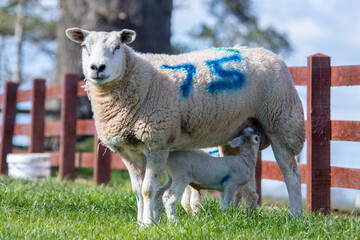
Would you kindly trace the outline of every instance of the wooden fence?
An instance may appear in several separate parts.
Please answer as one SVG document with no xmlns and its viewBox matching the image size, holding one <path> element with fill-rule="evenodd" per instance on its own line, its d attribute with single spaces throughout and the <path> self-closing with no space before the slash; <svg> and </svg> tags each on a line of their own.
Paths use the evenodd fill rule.
<svg viewBox="0 0 360 240">
<path fill-rule="evenodd" d="M 119 155 L 112 153 L 100 144 L 97 139 L 93 120 L 77 119 L 77 98 L 86 96 L 86 92 L 81 87 L 84 82 L 78 82 L 78 76 L 73 73 L 69 73 L 64 76 L 63 85 L 45 87 L 45 79 L 34 79 L 31 90 L 17 90 L 17 83 L 7 82 L 4 88 L 4 93 L 0 95 L 0 105 L 2 105 L 2 118 L 0 152 L 0 173 L 7 173 L 6 155 L 12 151 L 12 136 L 17 135 L 27 135 L 31 138 L 28 152 L 43 152 L 44 146 L 44 137 L 55 136 L 60 136 L 60 152 L 50 152 L 52 166 L 58 166 L 60 178 L 75 179 L 75 167 L 94 168 L 94 183 L 107 183 L 110 179 L 110 169 L 126 169 Z M 299 164 L 302 176 L 302 183 L 307 184 L 307 210 L 311 212 L 322 209 L 326 214 L 330 208 L 330 187 L 335 187 L 355 189 L 360 189 L 360 169 L 334 167 L 330 166 L 330 141 L 360 141 L 360 121 L 330 121 L 330 87 L 360 85 L 360 65 L 330 67 L 330 57 L 320 54 L 308 56 L 308 65 L 304 67 L 289 67 L 295 84 L 307 86 L 307 117 L 306 126 L 307 148 L 307 164 Z M 284 180 L 276 162 L 262 160 L 259 152 L 256 174 L 258 192 L 261 197 L 261 179 Z M 44 122 L 45 106 L 45 99 L 61 99 L 61 120 L 53 122 Z M 16 104 L 23 101 L 32 101 L 32 107 L 30 112 L 31 118 L 31 124 L 15 124 Z M 91 153 L 77 153 L 75 149 L 76 135 L 86 135 L 95 137 L 94 146 L 95 151 Z"/>
<path fill-rule="evenodd" d="M 32 88 L 28 90 L 17 90 L 18 84 L 11 82 L 6 82 L 4 89 L 4 93 L 0 95 L 0 105 L 2 105 L 2 117 L 0 151 L 0 173 L 7 173 L 6 155 L 13 151 L 12 137 L 16 135 L 28 135 L 30 139 L 30 144 L 28 149 L 28 153 L 43 152 L 44 148 L 44 137 L 60 137 L 60 148 L 59 152 L 48 152 L 51 157 L 51 165 L 54 167 L 59 167 L 59 174 L 61 178 L 75 179 L 75 168 L 94 168 L 94 180 L 97 184 L 109 182 L 110 178 L 110 169 L 126 169 L 119 155 L 112 153 L 104 147 L 95 139 L 94 149 L 98 151 L 87 153 L 83 153 L 75 152 L 76 135 L 92 136 L 96 135 L 95 127 L 93 120 L 83 119 L 77 119 L 77 98 L 86 96 L 86 92 L 81 87 L 84 82 L 78 82 L 78 75 L 74 73 L 69 73 L 64 76 L 63 83 L 57 86 L 51 86 L 45 87 L 45 79 L 34 79 Z M 61 99 L 61 120 L 53 122 L 45 122 L 44 118 L 45 114 L 45 101 L 50 99 Z M 32 106 L 30 113 L 31 119 L 30 124 L 15 124 L 16 104 L 25 101 L 32 101 Z"/>
</svg>

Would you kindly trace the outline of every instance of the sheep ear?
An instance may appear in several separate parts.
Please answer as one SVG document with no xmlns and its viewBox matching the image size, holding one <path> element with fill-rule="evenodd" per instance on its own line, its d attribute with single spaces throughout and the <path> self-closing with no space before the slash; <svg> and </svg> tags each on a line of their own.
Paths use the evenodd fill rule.
<svg viewBox="0 0 360 240">
<path fill-rule="evenodd" d="M 241 138 L 239 137 L 236 138 L 231 141 L 228 141 L 228 144 L 233 148 L 237 147 L 241 145 Z"/>
<path fill-rule="evenodd" d="M 259 143 L 260 141 L 260 137 L 258 135 L 254 135 L 253 138 L 254 143 Z"/>
<path fill-rule="evenodd" d="M 133 42 L 135 40 L 136 36 L 136 32 L 132 30 L 126 29 L 122 29 L 124 30 L 120 31 L 120 37 L 121 43 L 125 44 L 129 44 Z"/>
<path fill-rule="evenodd" d="M 82 43 L 86 37 L 90 32 L 88 30 L 84 30 L 79 28 L 69 28 L 66 30 L 66 34 L 69 39 L 77 43 Z"/>
</svg>

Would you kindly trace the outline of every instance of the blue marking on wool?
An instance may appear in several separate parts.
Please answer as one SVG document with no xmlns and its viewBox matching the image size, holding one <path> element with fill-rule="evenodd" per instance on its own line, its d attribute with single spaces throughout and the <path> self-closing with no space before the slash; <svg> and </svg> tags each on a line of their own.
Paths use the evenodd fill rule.
<svg viewBox="0 0 360 240">
<path fill-rule="evenodd" d="M 218 80 L 209 83 L 206 88 L 210 94 L 214 94 L 218 92 L 222 92 L 228 90 L 238 90 L 242 88 L 245 82 L 245 78 L 244 74 L 240 71 L 232 69 L 224 69 L 221 64 L 232 61 L 237 62 L 241 62 L 242 60 L 240 56 L 236 54 L 231 56 L 222 58 L 220 59 L 205 61 L 212 73 L 218 77 Z"/>
<path fill-rule="evenodd" d="M 232 176 L 228 174 L 226 175 L 221 179 L 220 184 L 221 185 L 223 185 L 229 181 L 231 177 Z"/>
<path fill-rule="evenodd" d="M 140 200 L 138 195 L 136 195 L 136 198 L 138 202 Z"/>
<path fill-rule="evenodd" d="M 184 69 L 187 71 L 187 75 L 185 80 L 183 84 L 180 87 L 180 91 L 183 97 L 186 98 L 188 97 L 192 88 L 194 75 L 196 74 L 196 68 L 194 65 L 190 64 L 184 64 L 182 65 L 171 66 L 167 65 L 162 65 L 162 68 L 175 70 L 179 70 Z"/>
<path fill-rule="evenodd" d="M 207 152 L 211 155 L 214 154 L 219 153 L 219 150 L 217 149 Z"/>
</svg>

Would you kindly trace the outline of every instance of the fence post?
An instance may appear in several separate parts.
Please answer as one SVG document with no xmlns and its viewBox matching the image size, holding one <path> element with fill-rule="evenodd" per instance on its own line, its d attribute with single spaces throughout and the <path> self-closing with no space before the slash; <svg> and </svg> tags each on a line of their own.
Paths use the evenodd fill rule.
<svg viewBox="0 0 360 240">
<path fill-rule="evenodd" d="M 94 166 L 94 180 L 95 184 L 107 183 L 110 181 L 111 167 L 110 150 L 101 144 L 99 138 L 98 140 L 97 134 L 94 134 L 94 153 L 95 157 Z"/>
<path fill-rule="evenodd" d="M 256 190 L 259 197 L 258 202 L 258 203 L 260 206 L 262 201 L 261 192 L 261 183 L 262 175 L 261 177 L 262 171 L 262 158 L 261 151 L 259 151 L 258 154 L 257 159 L 255 172 L 256 186 Z"/>
<path fill-rule="evenodd" d="M 13 82 L 6 82 L 4 88 L 3 100 L 2 121 L 1 135 L 0 152 L 0 158 L 1 156 L 0 165 L 0 173 L 7 174 L 8 168 L 7 164 L 6 159 L 7 154 L 12 152 L 12 140 L 14 132 L 15 121 L 16 111 L 16 104 L 17 92 L 18 84 Z"/>
<path fill-rule="evenodd" d="M 30 143 L 29 147 L 28 152 L 33 153 L 39 152 L 43 152 L 44 148 L 44 128 L 45 106 L 45 93 L 46 89 L 45 84 L 45 80 L 40 78 L 33 80 L 32 89 L 32 107 L 30 112 L 31 116 L 30 135 Z"/>
<path fill-rule="evenodd" d="M 320 54 L 316 54 L 308 57 L 308 73 L 307 96 L 307 168 L 308 173 L 307 184 L 307 210 L 310 212 L 320 210 L 327 214 L 330 209 L 330 183 L 330 143 L 331 133 L 330 110 L 330 98 L 331 72 L 330 57 Z"/>
<path fill-rule="evenodd" d="M 62 179 L 67 178 L 73 180 L 75 177 L 75 162 L 76 140 L 76 133 L 77 111 L 77 89 L 78 75 L 74 73 L 66 73 L 64 76 L 62 88 L 61 122 L 60 146 L 59 167 L 59 174 Z"/>
</svg>

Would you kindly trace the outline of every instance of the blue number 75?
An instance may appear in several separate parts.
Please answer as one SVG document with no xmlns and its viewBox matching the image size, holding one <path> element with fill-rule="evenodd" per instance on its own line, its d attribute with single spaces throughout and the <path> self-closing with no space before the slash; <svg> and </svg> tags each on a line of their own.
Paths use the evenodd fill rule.
<svg viewBox="0 0 360 240">
<path fill-rule="evenodd" d="M 218 92 L 229 90 L 237 90 L 243 87 L 245 82 L 245 78 L 244 74 L 240 71 L 232 69 L 224 69 L 222 66 L 223 63 L 232 61 L 239 62 L 243 59 L 238 55 L 231 55 L 233 56 L 225 57 L 220 59 L 205 61 L 205 63 L 209 66 L 211 74 L 218 76 L 218 80 L 209 83 L 206 88 L 210 94 L 214 94 Z"/>
</svg>

